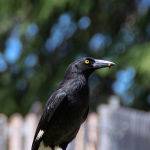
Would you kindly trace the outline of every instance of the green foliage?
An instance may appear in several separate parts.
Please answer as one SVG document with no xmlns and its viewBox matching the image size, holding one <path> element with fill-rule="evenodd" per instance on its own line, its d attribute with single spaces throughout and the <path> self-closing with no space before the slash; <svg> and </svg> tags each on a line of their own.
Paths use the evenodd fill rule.
<svg viewBox="0 0 150 150">
<path fill-rule="evenodd" d="M 117 81 L 117 73 L 130 67 L 133 67 L 135 71 L 134 81 L 126 92 L 132 95 L 135 99 L 128 105 L 141 109 L 149 110 L 149 101 L 148 101 L 150 85 L 149 86 L 150 67 L 150 45 L 147 41 L 150 39 L 149 26 L 149 9 L 142 15 L 137 9 L 139 6 L 135 0 L 128 0 L 124 1 L 118 0 L 91 0 L 71 0 L 73 1 L 65 0 L 29 0 L 25 1 L 15 0 L 7 0 L 3 1 L 0 1 L 0 16 L 1 20 L 0 25 L 0 65 L 1 63 L 1 55 L 7 66 L 5 70 L 0 72 L 0 112 L 3 112 L 9 115 L 15 112 L 19 112 L 23 114 L 27 113 L 35 101 L 39 100 L 44 103 L 48 97 L 63 77 L 63 75 L 68 64 L 78 57 L 87 55 L 99 58 L 105 58 L 110 59 L 116 62 L 117 66 L 111 70 L 106 69 L 97 71 L 92 77 L 91 86 L 91 97 L 93 109 L 96 109 L 96 104 L 107 100 L 110 94 L 118 94 L 125 105 L 124 98 L 116 92 L 113 88 L 114 83 Z M 21 49 L 21 56 L 17 59 L 15 63 L 10 63 L 5 56 L 9 41 L 10 38 L 13 34 L 20 40 L 22 48 Z M 60 35 L 54 40 L 58 42 L 54 49 L 46 48 L 46 43 L 53 35 L 56 30 L 60 25 L 61 16 L 66 24 L 61 27 L 61 32 L 56 32 Z M 84 29 L 79 25 L 82 19 L 86 19 L 83 21 L 88 21 L 89 25 Z M 32 60 L 37 59 L 37 62 L 33 66 L 29 63 L 28 56 Z M 98 43 L 91 44 L 94 38 L 98 40 Z M 62 35 L 65 30 L 65 36 L 57 41 Z M 65 28 L 65 25 L 70 21 L 71 22 L 69 26 Z M 87 22 L 82 22 L 83 27 Z M 37 32 L 33 35 L 33 29 Z M 100 39 L 104 40 L 101 45 Z M 28 33 L 29 29 L 32 33 Z M 52 46 L 52 43 L 47 46 Z M 59 44 L 58 44 L 61 40 L 63 41 Z"/>
<path fill-rule="evenodd" d="M 148 76 L 146 77 L 150 76 L 150 68 L 149 70 L 150 62 L 150 44 L 148 43 L 144 43 L 146 44 L 139 44 L 128 50 L 130 52 L 128 52 L 126 57 L 123 58 L 126 58 L 128 61 L 129 65 L 134 65 L 135 69 L 136 67 L 137 72 L 141 73 L 143 76 L 143 80 L 145 75 L 146 76 Z M 149 80 L 149 78 L 146 79 Z"/>
</svg>

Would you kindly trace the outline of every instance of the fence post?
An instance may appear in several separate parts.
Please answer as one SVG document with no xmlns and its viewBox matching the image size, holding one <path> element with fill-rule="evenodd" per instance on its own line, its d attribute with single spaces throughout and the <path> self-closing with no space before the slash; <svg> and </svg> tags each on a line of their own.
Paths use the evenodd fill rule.
<svg viewBox="0 0 150 150">
<path fill-rule="evenodd" d="M 7 143 L 7 117 L 5 115 L 1 114 L 0 115 L 0 149 L 2 150 L 6 150 L 7 149 L 7 145 L 6 147 Z"/>
<path fill-rule="evenodd" d="M 31 150 L 31 147 L 35 132 L 35 130 L 37 126 L 38 122 L 38 118 L 35 114 L 31 113 L 30 113 L 26 116 L 24 124 L 24 131 L 23 129 L 24 133 L 24 150 Z"/>
<path fill-rule="evenodd" d="M 96 113 L 92 113 L 90 114 L 89 115 L 87 121 L 87 126 L 88 134 L 87 132 L 88 136 L 88 140 L 86 144 L 86 150 L 95 150 L 97 149 L 98 137 L 98 115 Z"/>
<path fill-rule="evenodd" d="M 111 96 L 109 101 L 109 105 L 102 105 L 98 108 L 99 120 L 99 132 L 100 138 L 99 136 L 98 150 L 110 150 L 112 149 L 112 145 L 110 144 L 112 144 L 111 139 L 110 137 L 112 128 L 111 125 L 112 124 L 111 115 L 112 112 L 119 107 L 119 100 L 117 96 Z"/>
<path fill-rule="evenodd" d="M 9 145 L 9 150 L 22 150 L 23 148 L 23 131 L 22 133 L 23 125 L 23 119 L 21 115 L 19 114 L 15 114 L 10 118 L 9 131 L 9 140 L 8 147 Z"/>
<path fill-rule="evenodd" d="M 84 123 L 80 128 L 80 129 L 75 139 L 75 150 L 84 150 Z"/>
</svg>

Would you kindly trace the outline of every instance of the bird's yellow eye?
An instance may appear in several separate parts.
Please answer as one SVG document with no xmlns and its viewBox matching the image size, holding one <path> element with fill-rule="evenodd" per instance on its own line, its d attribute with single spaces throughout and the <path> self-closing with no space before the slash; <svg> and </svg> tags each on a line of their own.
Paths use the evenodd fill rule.
<svg viewBox="0 0 150 150">
<path fill-rule="evenodd" d="M 90 64 L 90 61 L 89 60 L 85 60 L 85 64 Z"/>
</svg>

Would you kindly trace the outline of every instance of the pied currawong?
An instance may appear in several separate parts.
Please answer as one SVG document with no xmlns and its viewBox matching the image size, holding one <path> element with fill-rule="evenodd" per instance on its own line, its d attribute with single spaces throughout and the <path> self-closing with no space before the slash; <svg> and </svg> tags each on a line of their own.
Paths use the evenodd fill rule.
<svg viewBox="0 0 150 150">
<path fill-rule="evenodd" d="M 76 136 L 81 125 L 85 120 L 87 117 L 89 109 L 89 98 L 88 78 L 91 74 L 93 72 L 97 69 L 108 67 L 115 65 L 113 62 L 109 61 L 96 59 L 89 57 L 86 57 L 79 59 L 70 64 L 65 73 L 64 78 L 57 88 L 52 94 L 48 100 L 44 109 L 44 111 L 37 127 L 32 145 L 32 146 L 31 150 L 53 150 L 57 147 L 61 148 L 62 150 L 66 150 L 68 143 L 72 141 L 75 137 Z"/>
</svg>

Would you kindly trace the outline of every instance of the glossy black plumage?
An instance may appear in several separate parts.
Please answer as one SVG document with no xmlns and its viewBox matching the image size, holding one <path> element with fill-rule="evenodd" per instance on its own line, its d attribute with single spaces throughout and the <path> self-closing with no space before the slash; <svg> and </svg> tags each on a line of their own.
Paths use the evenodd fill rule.
<svg viewBox="0 0 150 150">
<path fill-rule="evenodd" d="M 51 149 L 53 149 L 57 146 L 61 147 L 64 150 L 66 150 L 66 148 L 68 144 L 76 135 L 80 127 L 80 126 L 85 120 L 87 116 L 89 108 L 89 101 L 88 96 L 89 98 L 88 78 L 93 71 L 99 68 L 108 67 L 109 67 L 115 64 L 113 63 L 108 61 L 98 60 L 91 58 L 87 57 L 78 60 L 69 65 L 69 66 L 66 72 L 63 80 L 58 87 L 56 91 L 54 91 L 48 100 L 46 105 L 42 116 L 37 127 L 35 135 L 32 146 L 32 150 L 39 150 L 40 144 L 43 143 L 45 147 L 51 147 Z"/>
</svg>

